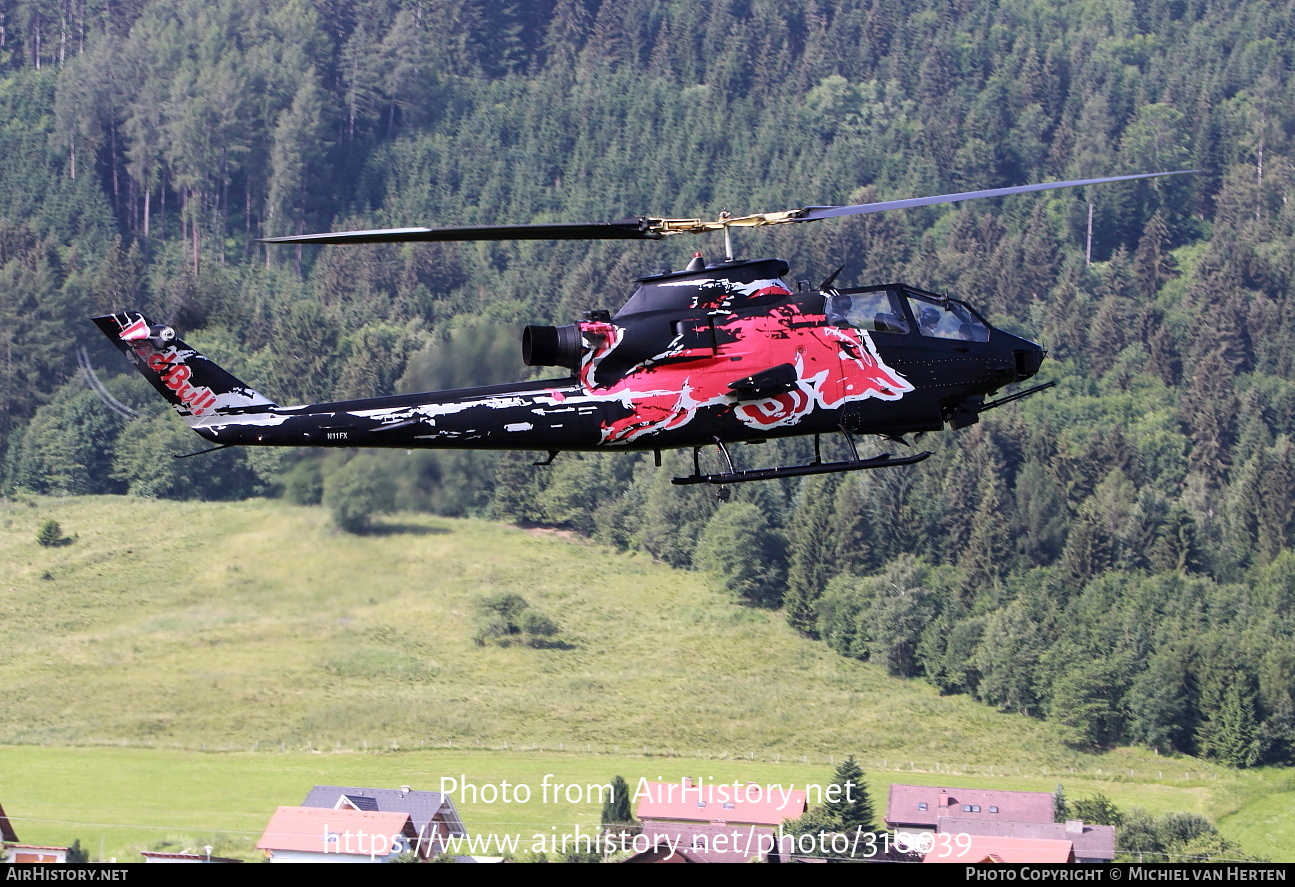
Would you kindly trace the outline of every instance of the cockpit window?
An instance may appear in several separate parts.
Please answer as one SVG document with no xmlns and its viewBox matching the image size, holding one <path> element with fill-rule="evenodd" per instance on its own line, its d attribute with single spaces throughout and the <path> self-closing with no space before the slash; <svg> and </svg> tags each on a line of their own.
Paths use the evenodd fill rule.
<svg viewBox="0 0 1295 887">
<path fill-rule="evenodd" d="M 910 328 L 900 300 L 895 293 L 889 290 L 846 293 L 832 293 L 827 296 L 826 312 L 829 323 L 839 326 L 850 326 L 867 331 L 891 333 L 908 333 Z"/>
<path fill-rule="evenodd" d="M 924 336 L 965 341 L 986 342 L 989 338 L 989 329 L 964 305 L 959 302 L 950 300 L 941 302 L 929 301 L 910 296 L 909 301 L 913 314 L 917 321 L 918 331 Z"/>
</svg>

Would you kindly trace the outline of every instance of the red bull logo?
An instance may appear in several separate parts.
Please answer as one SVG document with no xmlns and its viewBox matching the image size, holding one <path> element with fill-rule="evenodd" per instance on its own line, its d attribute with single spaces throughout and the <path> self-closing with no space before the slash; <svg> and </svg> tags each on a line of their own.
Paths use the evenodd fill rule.
<svg viewBox="0 0 1295 887">
<path fill-rule="evenodd" d="M 760 316 L 716 318 L 715 332 L 722 345 L 685 347 L 680 335 L 666 351 L 638 364 L 617 381 L 600 387 L 595 381 L 598 366 L 617 349 L 625 331 L 611 323 L 585 322 L 579 326 L 588 345 L 578 377 L 588 397 L 623 403 L 633 414 L 604 424 L 603 443 L 628 443 L 649 434 L 676 429 L 689 423 L 701 408 L 726 407 L 746 426 L 758 430 L 795 424 L 818 408 L 834 410 L 849 402 L 873 398 L 896 401 L 914 387 L 880 359 L 868 334 L 857 329 L 829 326 L 823 313 L 803 313 L 796 305 L 786 305 Z M 729 385 L 739 374 L 735 366 L 759 370 L 784 364 L 796 366 L 796 386 L 788 391 L 755 401 L 736 402 Z"/>
<path fill-rule="evenodd" d="M 174 346 L 163 352 L 152 351 L 152 353 L 140 355 L 148 367 L 158 373 L 160 379 L 175 395 L 179 402 L 194 416 L 202 416 L 215 405 L 216 395 L 210 388 L 195 386 L 190 382 L 193 370 Z"/>
</svg>

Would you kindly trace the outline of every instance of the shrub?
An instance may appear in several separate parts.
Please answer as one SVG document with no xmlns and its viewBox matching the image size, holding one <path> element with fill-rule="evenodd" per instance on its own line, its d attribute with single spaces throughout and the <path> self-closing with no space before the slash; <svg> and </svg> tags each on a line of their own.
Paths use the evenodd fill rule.
<svg viewBox="0 0 1295 887">
<path fill-rule="evenodd" d="M 558 626 L 552 619 L 534 610 L 527 610 L 522 613 L 518 622 L 518 626 L 525 637 L 527 646 L 540 647 L 547 646 L 558 633 Z"/>
<path fill-rule="evenodd" d="M 60 524 L 51 518 L 42 524 L 35 540 L 43 547 L 56 547 L 69 544 L 73 540 L 63 536 Z"/>
<path fill-rule="evenodd" d="M 323 481 L 322 503 L 330 510 L 334 523 L 343 531 L 354 534 L 364 534 L 372 531 L 372 518 L 375 514 L 390 511 L 394 493 L 394 487 L 378 460 L 370 455 L 362 455 L 351 459 L 344 465 L 326 476 Z"/>
<path fill-rule="evenodd" d="M 506 646 L 517 640 L 532 648 L 540 648 L 552 645 L 559 630 L 557 623 L 537 610 L 531 608 L 528 602 L 520 595 L 513 593 L 499 593 L 484 598 L 479 602 L 475 633 L 473 639 L 479 647 L 491 642 Z"/>
</svg>

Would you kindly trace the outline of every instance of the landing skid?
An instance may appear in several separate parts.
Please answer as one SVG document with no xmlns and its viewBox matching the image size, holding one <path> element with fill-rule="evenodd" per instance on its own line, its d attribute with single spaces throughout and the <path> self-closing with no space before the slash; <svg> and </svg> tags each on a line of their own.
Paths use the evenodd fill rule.
<svg viewBox="0 0 1295 887">
<path fill-rule="evenodd" d="M 706 483 L 716 485 L 762 480 L 898 466 L 919 463 L 933 454 L 929 450 L 909 457 L 895 458 L 890 454 L 884 454 L 864 460 L 823 463 L 775 468 L 740 471 L 729 473 L 690 476 L 673 478 L 672 483 L 678 485 Z"/>
<path fill-rule="evenodd" d="M 806 465 L 747 470 L 737 470 L 726 445 L 721 439 L 716 438 L 715 442 L 723 455 L 729 470 L 725 473 L 711 474 L 701 474 L 699 459 L 701 447 L 695 447 L 693 452 L 694 472 L 691 476 L 673 478 L 672 483 L 676 485 L 688 485 L 704 483 L 717 485 L 842 472 L 908 465 L 920 462 L 931 456 L 932 452 L 926 451 L 910 456 L 897 458 L 888 453 L 860 460 L 853 438 L 845 429 L 840 428 L 854 459 L 835 462 L 822 462 L 819 437 L 815 435 L 815 461 Z"/>
</svg>

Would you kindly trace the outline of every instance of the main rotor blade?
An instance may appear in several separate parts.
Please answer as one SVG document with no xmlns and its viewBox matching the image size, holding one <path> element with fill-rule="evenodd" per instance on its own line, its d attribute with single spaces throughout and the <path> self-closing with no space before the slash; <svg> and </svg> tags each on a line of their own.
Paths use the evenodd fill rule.
<svg viewBox="0 0 1295 887">
<path fill-rule="evenodd" d="M 570 223 L 430 228 L 422 227 L 382 229 L 262 238 L 259 242 L 275 244 L 348 244 L 414 242 L 540 240 L 655 240 L 674 235 L 722 231 L 732 227 L 755 227 L 811 221 L 984 198 L 1193 173 L 1199 170 L 1174 171 L 1036 184 L 848 206 L 808 206 L 800 209 L 732 217 L 726 213 L 716 220 L 659 218 L 651 217 L 629 218 L 607 223 Z"/>
<path fill-rule="evenodd" d="M 281 244 L 302 243 L 325 244 L 350 244 L 443 241 L 562 240 L 595 240 L 610 239 L 643 240 L 659 239 L 662 235 L 650 228 L 645 220 L 636 217 L 607 223 L 574 223 L 428 228 L 422 227 L 370 230 L 262 238 L 259 242 Z"/>
<path fill-rule="evenodd" d="M 836 206 L 809 206 L 794 215 L 793 221 L 814 221 L 829 218 L 865 214 L 891 210 L 958 202 L 966 200 L 995 197 L 1057 189 L 1194 173 L 1200 170 L 1180 170 L 1174 171 L 1036 184 L 882 202 L 860 205 Z"/>
</svg>

